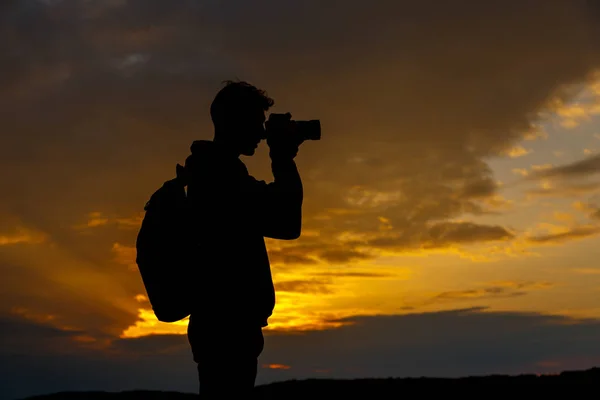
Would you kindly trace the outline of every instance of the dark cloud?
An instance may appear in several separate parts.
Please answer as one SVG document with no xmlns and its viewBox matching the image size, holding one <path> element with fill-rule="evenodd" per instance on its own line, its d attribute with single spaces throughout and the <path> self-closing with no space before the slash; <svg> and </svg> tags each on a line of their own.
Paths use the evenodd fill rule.
<svg viewBox="0 0 600 400">
<path fill-rule="evenodd" d="M 339 378 L 432 376 L 451 377 L 499 373 L 506 374 L 552 372 L 568 369 L 581 369 L 597 365 L 600 359 L 597 338 L 600 333 L 600 325 L 597 320 L 573 320 L 566 317 L 531 313 L 491 312 L 482 307 L 453 311 L 392 316 L 353 317 L 346 320 L 349 324 L 337 329 L 310 332 L 265 334 L 265 350 L 260 359 L 260 365 L 287 365 L 289 369 L 260 368 L 258 384 L 287 379 L 315 377 Z M 120 352 L 107 356 L 102 352 L 63 356 L 59 361 L 30 354 L 18 358 L 4 353 L 0 356 L 0 371 L 3 377 L 2 398 L 11 399 L 32 394 L 66 390 L 122 390 L 142 388 L 196 392 L 196 371 L 184 336 L 154 336 L 115 342 Z M 170 352 L 160 352 L 161 347 L 170 348 Z"/>
<path fill-rule="evenodd" d="M 537 171 L 531 175 L 534 178 L 566 178 L 564 179 L 587 177 L 596 174 L 600 171 L 600 155 L 595 155 L 571 163 Z"/>
<path fill-rule="evenodd" d="M 551 287 L 553 285 L 547 284 L 526 283 L 513 283 L 502 285 L 483 287 L 485 288 L 456 291 L 443 292 L 435 296 L 431 300 L 431 302 L 464 300 L 475 299 L 485 299 L 492 298 L 513 297 L 522 296 L 527 294 L 527 290 L 538 288 L 541 286 L 543 288 Z"/>
<path fill-rule="evenodd" d="M 600 358 L 594 337 L 600 326 L 596 320 L 573 321 L 563 317 L 523 313 L 509 313 L 487 312 L 484 308 L 398 316 L 358 317 L 348 319 L 354 323 L 338 329 L 320 332 L 308 332 L 302 335 L 275 335 L 267 337 L 266 353 L 261 360 L 265 363 L 277 363 L 290 365 L 291 369 L 280 373 L 281 378 L 317 376 L 314 371 L 318 369 L 330 370 L 328 377 L 350 378 L 367 376 L 461 376 L 500 373 L 540 372 L 541 368 L 536 364 L 545 361 L 554 361 L 556 369 L 580 368 L 593 366 Z"/>
<path fill-rule="evenodd" d="M 131 357 L 150 356 L 160 354 L 171 354 L 180 352 L 184 353 L 191 351 L 189 343 L 186 335 L 181 335 L 165 334 L 163 335 L 153 335 L 135 338 L 135 339 L 128 338 L 116 339 L 112 341 L 108 351 L 114 354 L 117 354 L 123 357 Z"/>
<path fill-rule="evenodd" d="M 269 258 L 272 265 L 287 265 L 285 264 L 297 265 L 301 264 L 306 265 L 316 264 L 318 261 L 306 254 L 303 254 L 302 251 L 297 251 L 300 250 L 291 248 L 289 252 L 287 248 L 285 249 L 277 249 L 275 250 L 269 249 Z"/>
<path fill-rule="evenodd" d="M 501 287 L 489 287 L 478 290 L 472 290 L 458 291 L 444 292 L 436 296 L 434 300 L 438 300 L 442 301 L 447 300 L 453 301 L 457 300 L 475 298 L 498 297 L 511 297 L 522 296 L 526 294 L 526 292 L 518 291 L 510 291 L 505 288 Z"/>
<path fill-rule="evenodd" d="M 111 391 L 145 389 L 158 390 L 175 390 L 189 392 L 197 392 L 197 374 L 187 339 L 185 335 L 159 335 L 131 340 L 105 336 L 94 342 L 88 340 L 87 332 L 64 327 L 60 328 L 52 325 L 53 320 L 35 321 L 26 319 L 20 316 L 0 316 L 0 374 L 2 381 L 0 388 L 0 398 L 10 400 L 61 391 L 79 391 L 100 390 Z"/>
<path fill-rule="evenodd" d="M 325 250 L 319 253 L 319 258 L 326 262 L 335 263 L 354 261 L 358 260 L 362 260 L 371 258 L 371 256 L 355 250 L 349 249 L 342 249 L 340 250 Z"/>
<path fill-rule="evenodd" d="M 534 189 L 528 189 L 526 192 L 528 197 L 532 198 L 541 197 L 570 198 L 580 198 L 586 195 L 598 192 L 600 189 L 600 183 L 592 182 L 576 183 L 578 182 L 561 182 L 555 185 L 548 187 L 542 187 Z"/>
<path fill-rule="evenodd" d="M 573 240 L 588 238 L 600 234 L 600 226 L 578 226 L 559 233 L 553 233 L 537 235 L 529 237 L 527 241 L 537 244 L 558 244 Z"/>
<path fill-rule="evenodd" d="M 439 249 L 471 244 L 502 241 L 506 241 L 515 237 L 514 233 L 501 226 L 486 225 L 469 222 L 442 222 L 425 225 L 406 226 L 402 231 L 391 229 L 380 229 L 387 226 L 377 221 L 376 214 L 372 214 L 371 226 L 364 224 L 355 230 L 350 229 L 337 231 L 322 230 L 320 236 L 289 243 L 278 244 L 270 252 L 271 259 L 274 264 L 313 264 L 317 263 L 336 264 L 345 264 L 363 260 L 375 259 L 378 255 L 378 250 L 393 251 L 399 253 L 407 251 Z"/>
<path fill-rule="evenodd" d="M 5 68 L 1 97 L 9 112 L 2 147 L 3 171 L 20 171 L 6 175 L 8 208 L 31 224 L 51 231 L 94 210 L 129 215 L 139 211 L 153 188 L 173 174 L 172 165 L 185 157 L 190 140 L 210 136 L 208 105 L 223 79 L 239 76 L 266 88 L 275 99 L 280 110 L 290 109 L 297 118 L 321 118 L 325 134 L 321 143 L 307 143 L 298 159 L 307 187 L 307 225 L 314 225 L 310 216 L 328 206 L 345 206 L 354 186 L 362 185 L 375 194 L 381 213 L 394 221 L 394 230 L 423 229 L 427 222 L 454 217 L 477 209 L 477 201 L 497 191 L 491 171 L 482 158 L 508 149 L 530 129 L 531 117 L 549 105 L 554 96 L 570 96 L 560 84 L 583 82 L 598 65 L 597 13 L 584 1 L 547 1 L 542 13 L 534 0 L 512 4 L 466 1 L 452 5 L 438 2 L 378 1 L 365 6 L 359 1 L 323 3 L 317 1 L 280 3 L 264 0 L 250 4 L 241 1 L 171 2 L 127 1 L 30 3 L 10 2 L 3 11 L 2 61 Z M 342 218 L 354 229 L 361 231 L 369 215 Z M 255 171 L 263 174 L 269 166 L 264 160 L 249 161 Z M 399 192 L 391 207 L 379 198 Z M 39 192 L 46 193 L 44 204 L 37 202 Z M 26 178 L 36 176 L 36 184 L 31 186 Z"/>
<path fill-rule="evenodd" d="M 436 294 L 420 302 L 412 304 L 407 304 L 407 310 L 416 310 L 420 307 L 441 303 L 452 303 L 470 301 L 488 301 L 493 299 L 502 298 L 518 297 L 527 295 L 530 291 L 550 288 L 554 285 L 549 282 L 527 282 L 505 281 L 490 284 L 482 287 L 463 290 L 447 291 Z"/>
<path fill-rule="evenodd" d="M 441 247 L 445 245 L 456 243 L 456 244 L 475 242 L 482 242 L 500 240 L 505 240 L 514 237 L 514 235 L 501 226 L 490 226 L 464 222 L 456 223 L 446 222 L 448 223 L 440 223 L 432 226 L 428 233 L 429 238 L 428 242 L 434 247 Z"/>
<path fill-rule="evenodd" d="M 597 193 L 600 188 L 600 183 L 595 179 L 600 171 L 600 156 L 594 155 L 566 164 L 535 170 L 526 177 L 523 182 L 538 182 L 544 180 L 550 183 L 549 185 L 527 190 L 527 195 L 531 198 L 539 197 L 580 198 L 583 196 Z"/>
<path fill-rule="evenodd" d="M 51 325 L 20 318 L 16 316 L 4 316 L 0 318 L 0 352 L 3 354 L 37 354 L 41 356 L 47 356 L 48 354 L 65 353 L 72 353 L 71 348 L 76 346 L 75 338 L 83 336 L 86 332 L 78 330 L 64 330 Z"/>
<path fill-rule="evenodd" d="M 320 237 L 312 239 L 307 239 L 302 241 L 279 244 L 275 244 L 269 251 L 269 256 L 272 263 L 280 265 L 292 264 L 303 264 L 308 265 L 320 263 L 338 264 L 369 259 L 373 258 L 374 254 L 356 248 L 362 242 L 346 243 L 341 243 L 333 237 Z"/>
</svg>

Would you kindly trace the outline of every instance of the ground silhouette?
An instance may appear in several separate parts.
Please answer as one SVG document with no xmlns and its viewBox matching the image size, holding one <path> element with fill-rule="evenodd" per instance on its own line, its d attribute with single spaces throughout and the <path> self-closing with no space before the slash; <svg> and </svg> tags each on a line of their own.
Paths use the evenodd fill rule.
<svg viewBox="0 0 600 400">
<path fill-rule="evenodd" d="M 600 368 L 595 367 L 591 369 L 578 371 L 565 371 L 559 374 L 549 375 L 526 374 L 513 376 L 501 375 L 476 376 L 460 378 L 398 378 L 376 379 L 359 379 L 347 380 L 325 379 L 292 380 L 256 386 L 256 399 L 305 398 L 309 396 L 313 398 L 331 398 L 350 397 L 389 398 L 390 395 L 399 397 L 406 394 L 406 389 L 410 387 L 417 387 L 421 390 L 442 385 L 445 387 L 452 386 L 462 390 L 477 384 L 507 385 L 511 384 L 526 385 L 550 385 L 554 384 L 587 385 L 600 383 Z M 173 392 L 149 391 L 138 390 L 114 393 L 106 392 L 69 392 L 30 397 L 22 400 L 177 400 L 190 400 L 199 398 L 197 394 Z"/>
</svg>

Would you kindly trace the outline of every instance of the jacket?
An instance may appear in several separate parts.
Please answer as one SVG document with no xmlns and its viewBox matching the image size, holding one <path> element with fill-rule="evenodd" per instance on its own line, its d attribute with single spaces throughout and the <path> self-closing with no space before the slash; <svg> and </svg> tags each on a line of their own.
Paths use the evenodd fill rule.
<svg viewBox="0 0 600 400">
<path fill-rule="evenodd" d="M 244 163 L 236 156 L 228 153 L 216 142 L 201 140 L 193 143 L 191 147 L 191 155 L 186 162 L 186 168 L 192 173 L 188 185 L 188 197 L 191 210 L 191 232 L 194 258 L 190 265 L 194 272 L 194 301 L 191 318 L 208 322 L 258 324 L 262 327 L 266 326 L 275 306 L 275 293 L 268 255 L 264 237 L 285 240 L 297 239 L 301 232 L 303 189 L 301 179 L 293 158 L 271 160 L 274 181 L 270 183 L 258 180 L 250 175 Z"/>
</svg>

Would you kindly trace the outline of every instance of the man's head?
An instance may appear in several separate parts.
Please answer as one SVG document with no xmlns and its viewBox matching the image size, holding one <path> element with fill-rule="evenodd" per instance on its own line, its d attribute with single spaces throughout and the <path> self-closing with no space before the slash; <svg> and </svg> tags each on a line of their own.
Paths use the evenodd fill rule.
<svg viewBox="0 0 600 400">
<path fill-rule="evenodd" d="M 237 153 L 249 156 L 253 155 L 258 145 L 265 135 L 265 112 L 274 105 L 274 100 L 268 97 L 266 92 L 246 82 L 240 81 L 226 81 L 225 86 L 218 93 L 212 103 L 210 111 L 215 130 L 215 141 L 223 143 L 230 147 Z"/>
</svg>

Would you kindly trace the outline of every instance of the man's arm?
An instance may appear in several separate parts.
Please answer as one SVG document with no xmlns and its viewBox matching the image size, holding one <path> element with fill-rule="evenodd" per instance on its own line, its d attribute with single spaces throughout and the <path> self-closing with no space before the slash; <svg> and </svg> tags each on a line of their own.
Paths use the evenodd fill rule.
<svg viewBox="0 0 600 400">
<path fill-rule="evenodd" d="M 263 235 L 270 238 L 284 240 L 293 240 L 299 238 L 301 233 L 302 221 L 303 186 L 296 164 L 292 157 L 272 157 L 271 165 L 274 181 L 268 184 L 264 181 L 259 181 L 248 175 L 247 188 L 251 197 L 254 210 L 250 210 L 255 215 L 255 221 Z"/>
</svg>

